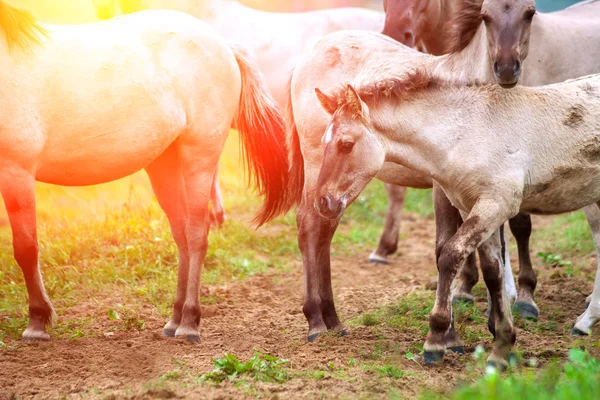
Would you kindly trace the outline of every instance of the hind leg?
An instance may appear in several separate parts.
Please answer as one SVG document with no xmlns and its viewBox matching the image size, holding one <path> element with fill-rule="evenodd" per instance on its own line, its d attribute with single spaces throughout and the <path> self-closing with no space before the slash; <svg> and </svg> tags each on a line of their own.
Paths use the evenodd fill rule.
<svg viewBox="0 0 600 400">
<path fill-rule="evenodd" d="M 384 184 L 388 198 L 388 207 L 384 229 L 377 248 L 369 257 L 370 263 L 383 264 L 389 264 L 387 257 L 397 251 L 401 216 L 401 212 L 404 205 L 406 191 L 406 187 L 389 184 Z"/>
<path fill-rule="evenodd" d="M 583 314 L 577 318 L 577 320 L 571 332 L 572 335 L 590 335 L 592 326 L 600 319 L 600 257 L 598 257 L 600 253 L 600 203 L 585 207 L 584 211 L 592 232 L 593 239 L 597 254 L 598 265 L 595 279 L 594 286 L 589 305 Z"/>
<path fill-rule="evenodd" d="M 146 169 L 158 202 L 165 213 L 169 221 L 173 237 L 178 249 L 178 281 L 172 317 L 164 327 L 163 332 L 166 336 L 175 336 L 175 333 L 181 322 L 183 308 L 187 286 L 189 267 L 189 253 L 185 229 L 187 221 L 187 207 L 185 199 L 185 190 L 183 178 L 176 149 L 171 147 Z"/>
<path fill-rule="evenodd" d="M 537 283 L 537 278 L 532 266 L 529 247 L 529 241 L 532 229 L 531 220 L 531 216 L 524 214 L 519 214 L 508 221 L 511 231 L 517 242 L 519 259 L 519 267 L 518 284 L 517 299 L 514 305 L 514 312 L 522 316 L 537 319 L 539 315 L 539 309 L 534 298 L 534 294 Z"/>
<path fill-rule="evenodd" d="M 218 165 L 213 178 L 211 190 L 211 205 L 212 205 L 210 217 L 211 219 L 211 225 L 219 227 L 223 225 L 225 219 L 225 215 L 222 197 L 219 185 L 218 178 Z"/>
<path fill-rule="evenodd" d="M 18 168 L 3 168 L 4 176 L 0 177 L 0 191 L 3 196 L 13 235 L 13 241 L 14 257 L 23 272 L 29 299 L 29 323 L 21 338 L 25 341 L 50 340 L 50 336 L 46 331 L 46 326 L 51 324 L 54 314 L 52 306 L 45 290 L 39 267 L 39 250 L 36 225 L 35 200 L 35 180 L 33 174 L 28 171 Z"/>
</svg>

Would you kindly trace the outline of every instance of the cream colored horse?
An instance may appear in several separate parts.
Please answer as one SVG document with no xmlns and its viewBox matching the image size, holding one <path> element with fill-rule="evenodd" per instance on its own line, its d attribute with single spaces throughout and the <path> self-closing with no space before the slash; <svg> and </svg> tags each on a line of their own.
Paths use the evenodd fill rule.
<svg viewBox="0 0 600 400">
<path fill-rule="evenodd" d="M 265 204 L 257 218 L 260 224 L 289 208 L 287 191 L 290 186 L 282 119 L 265 90 L 256 66 L 238 49 L 229 46 L 222 37 L 206 24 L 186 14 L 170 11 L 149 11 L 103 23 L 69 26 L 41 26 L 27 13 L 0 1 L 0 74 L 2 125 L 0 140 L 0 190 L 5 202 L 13 233 L 14 256 L 24 274 L 29 297 L 29 324 L 23 335 L 23 340 L 49 340 L 45 328 L 54 314 L 40 275 L 35 210 L 35 181 L 68 186 L 92 185 L 119 179 L 145 168 L 159 203 L 167 215 L 179 253 L 178 285 L 172 317 L 163 330 L 167 336 L 183 336 L 192 341 L 199 341 L 199 289 L 201 268 L 207 251 L 209 225 L 207 204 L 214 172 L 232 123 L 240 131 L 254 184 L 265 197 Z"/>
<path fill-rule="evenodd" d="M 488 325 L 494 337 L 494 347 L 488 359 L 491 364 L 504 367 L 517 338 L 512 320 L 509 300 L 503 288 L 503 272 L 499 228 L 519 212 L 548 215 L 574 211 L 585 206 L 593 233 L 596 249 L 600 251 L 600 107 L 600 74 L 548 86 L 535 88 L 519 88 L 508 91 L 493 86 L 473 87 L 441 81 L 433 74 L 424 70 L 407 73 L 406 65 L 396 68 L 365 68 L 354 80 L 354 86 L 341 87 L 330 94 L 317 93 L 322 106 L 332 117 L 324 135 L 325 153 L 315 192 L 315 207 L 324 218 L 338 219 L 346 207 L 354 201 L 370 180 L 379 174 L 386 162 L 396 163 L 435 179 L 455 206 L 459 208 L 465 220 L 457 232 L 444 246 L 438 262 L 439 278 L 435 305 L 430 316 L 430 328 L 424 347 L 425 363 L 441 359 L 446 349 L 446 335 L 451 326 L 451 283 L 468 256 L 479 248 L 483 275 L 491 301 Z M 586 332 L 600 317 L 600 262 L 590 308 L 576 321 L 575 329 Z"/>
<path fill-rule="evenodd" d="M 330 119 L 315 100 L 314 89 L 318 87 L 327 92 L 340 82 L 351 82 L 363 70 L 384 72 L 399 65 L 421 66 L 441 77 L 466 81 L 495 82 L 493 66 L 497 52 L 493 51 L 497 42 L 488 39 L 486 28 L 481 17 L 481 5 L 470 3 L 460 21 L 464 23 L 457 27 L 457 47 L 454 53 L 438 57 L 422 54 L 400 45 L 386 37 L 367 32 L 341 32 L 330 34 L 318 42 L 311 52 L 307 52 L 294 71 L 291 82 L 290 97 L 291 108 L 287 117 L 289 148 L 292 153 L 293 169 L 301 169 L 304 173 L 304 188 L 298 213 L 299 245 L 303 258 L 305 281 L 305 296 L 303 309 L 309 325 L 308 339 L 312 341 L 327 330 L 346 332 L 335 310 L 330 273 L 330 243 L 337 226 L 337 221 L 325 220 L 317 214 L 313 207 L 313 200 L 318 174 L 323 156 L 321 139 Z M 524 60 L 523 84 L 534 84 L 539 75 L 546 76 L 545 67 L 556 71 L 552 78 L 557 81 L 567 79 L 571 74 L 600 71 L 600 19 L 587 18 L 588 14 L 600 11 L 595 3 L 578 6 L 579 12 L 587 17 L 579 19 L 563 18 L 564 26 L 560 27 L 557 15 L 540 14 L 535 16 L 531 28 L 531 39 L 527 28 L 517 37 L 520 61 Z M 376 177 L 386 182 L 402 186 L 421 188 L 432 186 L 432 177 L 392 164 L 387 164 Z M 452 331 L 447 338 L 448 347 L 463 348 L 457 335 Z M 514 279 L 506 279 L 510 298 L 515 297 Z M 518 300 L 536 307 L 532 297 L 525 296 Z M 560 47 L 554 45 L 568 39 L 577 45 Z M 555 65 L 558 58 L 570 63 L 572 67 Z M 486 2 L 491 15 L 495 2 Z M 507 262 L 505 274 L 513 274 Z M 517 14 L 520 20 L 525 14 Z M 553 29 L 542 29 L 540 25 Z M 566 36 L 559 39 L 555 35 Z"/>
</svg>

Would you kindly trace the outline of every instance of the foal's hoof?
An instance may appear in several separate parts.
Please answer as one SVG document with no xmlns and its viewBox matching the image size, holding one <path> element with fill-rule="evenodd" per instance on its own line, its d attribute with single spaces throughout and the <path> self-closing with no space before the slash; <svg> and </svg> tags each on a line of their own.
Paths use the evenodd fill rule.
<svg viewBox="0 0 600 400">
<path fill-rule="evenodd" d="M 427 364 L 431 364 L 433 363 L 442 361 L 444 355 L 444 351 L 424 351 L 424 363 Z"/>
<path fill-rule="evenodd" d="M 390 264 L 388 260 L 384 257 L 380 256 L 375 253 L 372 253 L 369 257 L 369 262 L 375 264 L 384 265 L 388 265 Z"/>
<path fill-rule="evenodd" d="M 570 335 L 573 336 L 588 336 L 589 334 L 575 327 L 574 326 L 571 330 Z"/>
<path fill-rule="evenodd" d="M 448 347 L 447 350 L 449 350 L 455 353 L 460 354 L 465 354 L 464 346 L 455 346 L 451 347 Z"/>
<path fill-rule="evenodd" d="M 171 337 L 175 337 L 175 330 L 173 329 L 163 329 L 162 333 L 164 336 Z"/>
<path fill-rule="evenodd" d="M 307 339 L 309 343 L 312 343 L 316 341 L 320 334 L 321 333 L 315 333 L 308 335 Z"/>
<path fill-rule="evenodd" d="M 537 321 L 539 316 L 539 312 L 536 307 L 528 303 L 520 302 L 516 302 L 513 306 L 513 313 L 517 314 L 524 318 L 535 320 Z"/>
<path fill-rule="evenodd" d="M 348 337 L 349 335 L 348 331 L 345 328 L 339 332 L 339 336 L 344 337 Z"/>
</svg>

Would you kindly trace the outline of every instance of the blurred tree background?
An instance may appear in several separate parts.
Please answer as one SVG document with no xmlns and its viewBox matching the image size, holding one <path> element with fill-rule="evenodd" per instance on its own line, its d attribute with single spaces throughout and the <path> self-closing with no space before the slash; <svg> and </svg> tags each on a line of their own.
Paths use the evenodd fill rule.
<svg viewBox="0 0 600 400">
<path fill-rule="evenodd" d="M 95 19 L 92 0 L 8 0 L 8 2 L 16 6 L 20 6 L 30 10 L 41 20 L 52 23 L 78 23 L 94 21 Z M 270 11 L 296 12 L 327 8 L 352 6 L 359 7 L 367 7 L 382 10 L 382 0 L 239 0 L 243 3 L 258 9 Z M 545 12 L 559 10 L 577 2 L 573 0 L 536 0 L 538 11 Z"/>
</svg>

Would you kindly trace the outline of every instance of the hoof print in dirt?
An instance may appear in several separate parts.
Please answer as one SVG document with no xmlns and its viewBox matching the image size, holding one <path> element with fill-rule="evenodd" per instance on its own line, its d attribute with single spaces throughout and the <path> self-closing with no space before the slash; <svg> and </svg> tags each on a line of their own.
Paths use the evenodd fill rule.
<svg viewBox="0 0 600 400">
<path fill-rule="evenodd" d="M 426 364 L 430 364 L 442 361 L 443 360 L 444 352 L 442 351 L 425 351 L 424 354 L 424 363 Z"/>
<path fill-rule="evenodd" d="M 449 350 L 455 353 L 460 354 L 465 354 L 465 351 L 463 346 L 454 346 L 452 347 L 448 347 L 447 350 Z"/>
<path fill-rule="evenodd" d="M 313 333 L 315 334 L 308 335 L 308 337 L 307 339 L 309 343 L 312 343 L 316 341 L 320 334 L 321 333 Z"/>
<path fill-rule="evenodd" d="M 571 330 L 570 335 L 573 336 L 588 336 L 588 333 L 584 332 L 579 329 L 575 327 L 574 326 Z"/>
<path fill-rule="evenodd" d="M 537 321 L 539 316 L 539 311 L 533 305 L 526 303 L 516 302 L 513 307 L 513 313 L 517 314 L 524 318 Z"/>
</svg>

